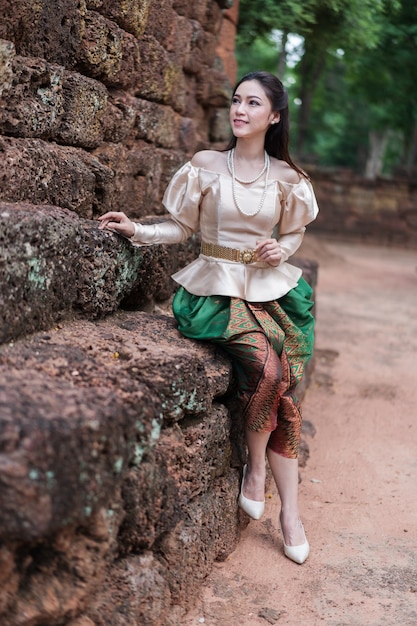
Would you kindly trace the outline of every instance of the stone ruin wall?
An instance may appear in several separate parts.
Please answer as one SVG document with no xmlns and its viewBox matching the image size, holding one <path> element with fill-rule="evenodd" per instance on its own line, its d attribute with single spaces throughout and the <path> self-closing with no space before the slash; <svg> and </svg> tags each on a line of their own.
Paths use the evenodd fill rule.
<svg viewBox="0 0 417 626">
<path fill-rule="evenodd" d="M 227 109 L 236 68 L 233 52 L 237 3 L 208 0 L 81 0 L 0 2 L 0 417 L 0 625 L 11 626 L 178 626 L 215 559 L 224 559 L 234 548 L 246 519 L 235 507 L 244 452 L 241 428 L 230 409 L 231 370 L 229 361 L 213 348 L 181 339 L 166 305 L 174 287 L 169 275 L 198 254 L 198 236 L 181 245 L 132 249 L 122 238 L 98 230 L 94 218 L 108 209 L 127 210 L 134 217 L 157 219 L 164 212 L 159 200 L 172 173 L 197 149 L 222 145 L 229 135 Z M 341 208 L 349 187 L 313 172 L 315 186 L 328 232 L 349 226 Z M 315 284 L 317 266 L 299 259 L 311 284 Z M 302 464 L 308 456 L 308 445 L 303 441 Z M 410 206 L 409 186 L 401 195 Z M 333 198 L 338 198 L 336 215 L 332 212 Z"/>
<path fill-rule="evenodd" d="M 229 135 L 227 110 L 236 69 L 233 51 L 237 7 L 229 0 L 165 1 L 137 0 L 71 0 L 10 3 L 0 0 L 0 202 L 4 202 L 0 217 L 0 276 L 9 289 L 0 295 L 4 321 L 0 333 L 1 342 L 46 326 L 75 312 L 95 318 L 115 310 L 129 293 L 129 306 L 145 308 L 168 297 L 174 285 L 165 277 L 197 252 L 198 241 L 178 246 L 174 254 L 161 250 L 162 258 L 155 264 L 155 251 L 135 253 L 118 243 L 114 258 L 114 237 L 105 238 L 91 220 L 108 210 L 126 210 L 133 218 L 164 214 L 160 199 L 173 172 L 200 148 L 223 146 Z"/>
<path fill-rule="evenodd" d="M 391 179 L 381 178 L 374 180 L 367 180 L 346 169 L 333 169 L 321 170 L 314 168 L 307 168 L 312 177 L 320 209 L 318 219 L 309 226 L 309 231 L 333 239 L 347 239 L 390 246 L 417 247 L 417 179 L 412 176 L 397 176 Z"/>
<path fill-rule="evenodd" d="M 231 363 L 213 347 L 183 340 L 167 307 L 174 287 L 169 275 L 199 254 L 198 236 L 181 245 L 136 248 L 112 233 L 99 231 L 94 218 L 108 209 L 123 210 L 140 219 L 160 219 L 162 193 L 173 172 L 197 149 L 222 146 L 228 137 L 228 105 L 236 69 L 233 52 L 237 7 L 226 1 L 142 0 L 52 0 L 0 2 L 0 626 L 178 626 L 215 561 L 228 557 L 248 519 L 236 509 L 239 477 L 245 454 L 242 427 L 230 407 Z M 300 260 L 311 283 L 315 284 L 316 266 Z M 304 441 L 302 463 L 308 457 L 308 446 Z"/>
<path fill-rule="evenodd" d="M 231 376 L 230 362 L 211 347 L 183 341 L 166 306 L 174 288 L 170 274 L 198 254 L 198 237 L 181 245 L 134 248 L 112 233 L 99 231 L 94 217 L 110 209 L 126 209 L 134 217 L 157 219 L 163 212 L 159 199 L 173 171 L 199 148 L 222 145 L 227 138 L 227 108 L 230 96 L 229 74 L 234 72 L 230 41 L 218 46 L 221 33 L 233 34 L 233 11 L 226 13 L 228 1 L 49 0 L 10 2 L 0 0 L 0 429 L 0 620 L 1 626 L 177 626 L 215 560 L 225 558 L 234 548 L 246 519 L 240 517 L 235 503 L 244 451 L 241 428 L 234 424 L 226 402 Z"/>
<path fill-rule="evenodd" d="M 230 97 L 230 84 L 216 50 L 223 22 L 232 23 L 223 16 L 227 1 L 201 0 L 194 2 L 168 0 L 156 1 L 71 0 L 10 3 L 2 0 L 0 4 L 1 72 L 1 200 L 58 206 L 72 211 L 89 220 L 106 209 L 128 209 L 133 216 L 162 213 L 160 196 L 174 170 L 194 151 L 228 139 L 227 108 Z"/>
</svg>

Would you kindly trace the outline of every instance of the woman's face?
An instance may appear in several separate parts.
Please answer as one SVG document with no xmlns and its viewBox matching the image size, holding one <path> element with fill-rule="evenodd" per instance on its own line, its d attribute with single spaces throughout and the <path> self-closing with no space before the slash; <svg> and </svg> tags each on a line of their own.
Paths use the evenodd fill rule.
<svg viewBox="0 0 417 626">
<path fill-rule="evenodd" d="M 235 137 L 252 137 L 260 134 L 265 135 L 271 123 L 279 121 L 279 114 L 272 111 L 271 103 L 262 86 L 257 80 L 249 80 L 240 84 L 233 96 L 230 111 L 230 123 Z"/>
</svg>

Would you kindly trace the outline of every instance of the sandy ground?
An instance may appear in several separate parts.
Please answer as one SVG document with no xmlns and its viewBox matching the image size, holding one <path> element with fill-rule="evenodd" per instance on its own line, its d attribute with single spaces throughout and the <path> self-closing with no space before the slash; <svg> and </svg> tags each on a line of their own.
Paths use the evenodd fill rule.
<svg viewBox="0 0 417 626">
<path fill-rule="evenodd" d="M 279 502 L 272 484 L 267 494 L 266 514 L 260 522 L 251 521 L 238 547 L 224 563 L 216 564 L 195 608 L 184 620 L 184 626 L 263 626 L 270 624 L 293 626 L 417 626 L 417 251 L 332 242 L 307 236 L 303 248 L 304 255 L 320 262 L 317 298 L 317 362 L 312 382 L 303 404 L 304 418 L 313 423 L 316 433 L 308 438 L 310 457 L 305 468 L 301 470 L 300 499 L 302 517 L 311 546 L 311 556 L 302 567 L 283 557 L 281 540 L 277 525 Z"/>
</svg>

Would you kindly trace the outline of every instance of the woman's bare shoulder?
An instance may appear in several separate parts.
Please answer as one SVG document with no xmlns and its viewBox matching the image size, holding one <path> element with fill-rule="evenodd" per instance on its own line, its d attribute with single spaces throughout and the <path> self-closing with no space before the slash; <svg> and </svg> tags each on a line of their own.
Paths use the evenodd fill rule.
<svg viewBox="0 0 417 626">
<path fill-rule="evenodd" d="M 300 182 L 302 176 L 286 162 L 275 158 L 271 158 L 271 178 L 276 180 L 293 184 Z"/>
<path fill-rule="evenodd" d="M 214 150 L 203 150 L 198 152 L 192 157 L 191 164 L 196 167 L 200 167 L 209 170 L 217 172 L 219 171 L 223 171 L 226 163 L 226 153 Z"/>
</svg>

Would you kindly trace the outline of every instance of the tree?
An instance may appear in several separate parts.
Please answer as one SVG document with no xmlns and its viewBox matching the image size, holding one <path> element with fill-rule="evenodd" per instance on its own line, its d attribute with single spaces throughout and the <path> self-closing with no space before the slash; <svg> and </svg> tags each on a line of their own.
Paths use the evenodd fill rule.
<svg viewBox="0 0 417 626">
<path fill-rule="evenodd" d="M 315 19 L 314 8 L 317 0 L 305 0 L 302 4 L 295 0 L 267 0 L 263 1 L 257 0 L 240 0 L 239 9 L 238 40 L 238 49 L 245 49 L 260 41 L 269 48 L 276 57 L 275 70 L 278 75 L 283 75 L 286 63 L 286 43 L 289 32 L 297 33 L 307 28 L 309 24 L 313 24 Z M 276 45 L 277 41 L 272 42 L 271 35 L 272 31 L 280 31 L 281 37 L 278 48 Z"/>
<path fill-rule="evenodd" d="M 283 40 L 285 44 L 285 34 L 290 32 L 299 34 L 304 40 L 304 52 L 298 68 L 299 81 L 298 86 L 298 94 L 301 104 L 299 109 L 296 148 L 299 157 L 303 157 L 310 130 L 310 118 L 314 96 L 324 70 L 330 68 L 336 57 L 335 52 L 341 48 L 349 54 L 376 47 L 380 33 L 380 18 L 385 5 L 385 0 L 306 0 L 302 3 L 292 0 L 241 0 L 238 33 L 238 47 L 254 41 L 256 37 L 264 38 L 274 29 L 279 29 L 284 33 Z M 393 5 L 398 0 L 392 0 L 389 4 Z"/>
<path fill-rule="evenodd" d="M 383 17 L 380 41 L 368 54 L 357 57 L 349 69 L 349 81 L 353 98 L 361 98 L 369 121 L 369 133 L 371 148 L 366 169 L 368 177 L 374 177 L 381 173 L 383 162 L 397 146 L 399 164 L 406 172 L 410 173 L 417 160 L 417 68 L 416 64 L 417 54 L 417 6 L 413 0 L 402 0 L 396 11 L 387 11 Z"/>
</svg>

